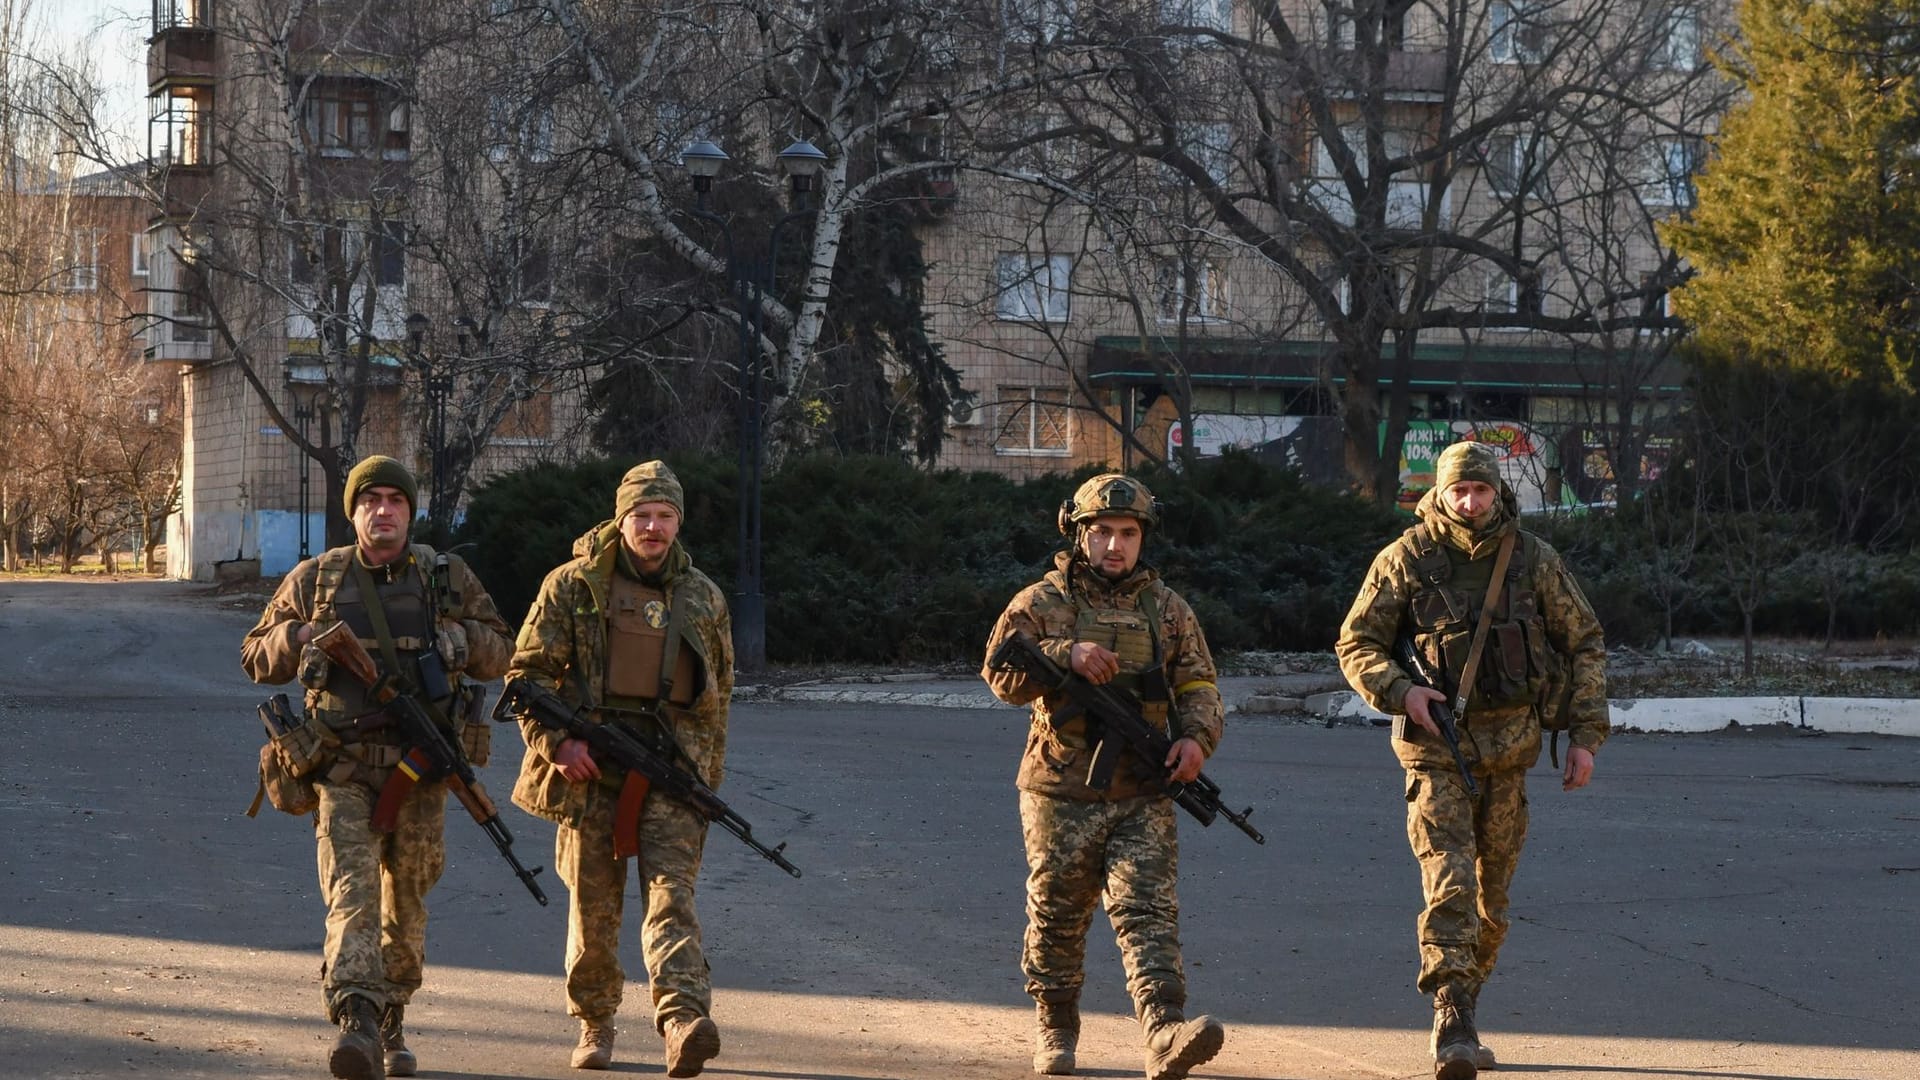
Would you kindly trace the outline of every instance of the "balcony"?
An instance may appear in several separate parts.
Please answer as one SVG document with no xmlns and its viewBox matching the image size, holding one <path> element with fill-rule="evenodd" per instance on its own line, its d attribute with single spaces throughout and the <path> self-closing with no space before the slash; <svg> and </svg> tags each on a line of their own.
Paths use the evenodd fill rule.
<svg viewBox="0 0 1920 1080">
<path fill-rule="evenodd" d="M 1384 223 L 1388 228 L 1405 229 L 1419 228 L 1431 187 L 1425 181 L 1390 181 L 1387 187 Z M 1336 179 L 1314 178 L 1306 182 L 1307 190 L 1312 201 L 1341 224 L 1351 226 L 1355 224 L 1356 215 L 1345 184 Z M 1450 220 L 1451 187 L 1443 196 L 1439 210 L 1439 220 L 1443 225 Z"/>
</svg>

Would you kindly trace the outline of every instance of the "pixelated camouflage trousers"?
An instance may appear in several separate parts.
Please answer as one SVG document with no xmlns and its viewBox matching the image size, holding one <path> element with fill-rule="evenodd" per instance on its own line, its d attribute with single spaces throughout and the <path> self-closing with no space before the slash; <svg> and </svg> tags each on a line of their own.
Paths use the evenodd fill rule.
<svg viewBox="0 0 1920 1080">
<path fill-rule="evenodd" d="M 1028 924 L 1022 957 L 1027 992 L 1044 1006 L 1076 1001 L 1084 982 L 1085 939 L 1096 907 L 1103 901 L 1120 950 L 1130 996 L 1138 1012 L 1149 1005 L 1184 1006 L 1186 994 L 1178 931 L 1177 869 L 1178 842 L 1173 803 L 1160 796 L 1108 802 L 1072 801 L 1021 791 L 1020 807 L 1029 872 L 1027 887 Z"/>
<path fill-rule="evenodd" d="M 322 781 L 316 784 L 320 804 L 315 814 L 319 883 L 327 908 L 322 988 L 329 1017 L 336 1018 L 349 995 L 365 996 L 377 1006 L 406 1003 L 422 981 L 427 920 L 426 897 L 444 870 L 445 786 L 437 783 L 416 788 L 402 804 L 393 833 L 376 833 L 370 824 L 378 793 L 359 783 Z"/>
<path fill-rule="evenodd" d="M 1407 826 L 1410 843 L 1421 869 L 1425 907 L 1417 923 L 1420 963 L 1417 987 L 1426 994 L 1450 984 L 1475 994 L 1493 971 L 1509 927 L 1509 891 L 1526 836 L 1528 812 L 1524 770 L 1504 770 L 1475 776 L 1479 797 L 1470 796 L 1459 774 L 1451 769 L 1416 768 L 1406 771 Z"/>
<path fill-rule="evenodd" d="M 623 860 L 614 855 L 614 812 L 619 790 L 596 782 L 590 786 L 579 828 L 560 825 L 556 839 L 555 868 L 571 892 L 566 961 L 566 991 L 569 1014 L 586 1019 L 607 1020 L 617 1012 L 623 997 L 625 973 L 618 954 L 629 862 L 636 861 L 644 902 L 640 940 L 653 1003 L 655 1030 L 663 1030 L 666 1018 L 678 1012 L 706 1016 L 711 1009 L 711 980 L 693 902 L 708 823 L 678 801 L 653 793 L 643 803 L 638 829 L 640 856 Z"/>
</svg>

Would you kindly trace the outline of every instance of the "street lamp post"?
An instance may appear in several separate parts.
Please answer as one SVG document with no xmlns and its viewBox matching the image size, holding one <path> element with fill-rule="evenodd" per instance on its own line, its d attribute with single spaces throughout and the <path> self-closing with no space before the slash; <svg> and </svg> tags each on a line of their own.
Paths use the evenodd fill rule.
<svg viewBox="0 0 1920 1080">
<path fill-rule="evenodd" d="M 430 357 L 425 348 L 431 320 L 423 314 L 415 312 L 407 315 L 406 324 L 412 360 L 421 373 L 429 411 L 430 492 L 429 511 L 435 534 L 431 543 L 445 543 L 446 537 L 438 534 L 442 524 L 451 527 L 451 518 L 442 504 L 446 483 L 445 415 L 447 400 L 452 388 L 452 375 L 442 371 L 436 356 Z M 470 325 L 470 320 L 455 320 L 457 325 Z M 466 334 L 463 326 L 460 336 L 464 345 Z"/>
<path fill-rule="evenodd" d="M 765 257 L 744 256 L 737 250 L 727 218 L 707 208 L 707 196 L 728 155 L 712 142 L 701 139 L 682 151 L 681 160 L 691 176 L 696 199 L 693 214 L 719 226 L 726 251 L 729 277 L 735 291 L 739 334 L 738 560 L 732 620 L 736 666 L 743 671 L 759 671 L 766 665 L 766 627 L 761 554 L 761 490 L 764 461 L 764 427 L 767 390 L 761 347 L 765 299 L 774 289 L 780 233 L 785 225 L 815 212 L 805 202 L 813 180 L 827 161 L 825 154 L 805 140 L 796 141 L 777 155 L 796 199 L 796 207 L 772 222 Z"/>
</svg>

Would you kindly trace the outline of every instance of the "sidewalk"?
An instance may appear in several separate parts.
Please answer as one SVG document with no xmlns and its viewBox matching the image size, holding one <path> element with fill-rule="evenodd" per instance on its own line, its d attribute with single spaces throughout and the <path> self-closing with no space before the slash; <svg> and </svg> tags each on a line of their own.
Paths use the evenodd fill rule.
<svg viewBox="0 0 1920 1080">
<path fill-rule="evenodd" d="M 1739 727 L 1778 726 L 1833 733 L 1920 736 L 1920 700 L 1886 698 L 1829 698 L 1779 696 L 1642 699 L 1613 699 L 1610 716 L 1616 731 L 1699 733 Z M 784 685 L 742 683 L 735 686 L 735 701 L 914 706 L 969 709 L 1009 708 L 993 697 L 983 682 L 974 678 L 944 678 L 925 672 L 904 672 L 884 675 L 844 677 Z M 1369 708 L 1335 676 L 1309 674 L 1270 676 L 1227 676 L 1219 684 L 1230 715 L 1329 725 L 1386 723 L 1386 716 Z"/>
</svg>

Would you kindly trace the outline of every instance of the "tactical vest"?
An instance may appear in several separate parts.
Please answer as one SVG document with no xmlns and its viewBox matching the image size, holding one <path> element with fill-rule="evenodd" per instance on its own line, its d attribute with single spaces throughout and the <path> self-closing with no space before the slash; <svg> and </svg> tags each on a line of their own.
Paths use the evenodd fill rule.
<svg viewBox="0 0 1920 1080">
<path fill-rule="evenodd" d="M 1537 540 L 1522 531 L 1508 564 L 1506 578 L 1488 629 L 1487 640 L 1469 701 L 1471 707 L 1504 708 L 1540 704 L 1555 673 L 1563 666 L 1548 639 L 1529 571 L 1537 552 Z M 1426 522 L 1409 529 L 1405 535 L 1414 554 L 1410 562 L 1418 583 L 1408 605 L 1414 628 L 1414 644 L 1451 681 L 1462 673 L 1491 580 L 1494 558 L 1469 559 L 1465 553 L 1435 540 Z"/>
<path fill-rule="evenodd" d="M 701 689 L 695 655 L 684 639 L 685 629 L 668 595 L 660 588 L 634 580 L 617 571 L 612 575 L 608 598 L 606 663 L 603 704 L 612 709 L 652 713 L 662 701 L 674 706 L 691 706 Z"/>
<path fill-rule="evenodd" d="M 1119 671 L 1110 684 L 1140 700 L 1143 716 L 1156 728 L 1164 732 L 1168 727 L 1170 694 L 1164 670 L 1164 659 L 1160 645 L 1158 608 L 1151 587 L 1141 590 L 1136 611 L 1081 602 L 1076 607 L 1074 641 L 1095 643 L 1117 654 Z M 1090 746 L 1086 717 L 1077 714 L 1064 720 L 1055 719 L 1052 725 L 1055 738 L 1064 746 L 1080 749 Z"/>
<path fill-rule="evenodd" d="M 369 569 L 378 603 L 386 621 L 396 656 L 407 680 L 415 680 L 418 658 L 434 649 L 435 608 L 422 565 L 435 557 L 430 547 L 412 546 L 400 570 L 390 573 L 387 567 Z M 385 675 L 386 662 L 369 608 L 353 566 L 357 551 L 351 546 L 328 550 L 318 557 L 312 622 L 319 624 L 344 620 Z M 379 710 L 368 689 L 346 672 L 334 671 L 309 699 L 309 708 L 335 731 L 346 730 L 352 719 Z M 397 737 L 389 730 L 354 736 L 360 742 L 395 744 Z M 451 702 L 444 700 L 433 704 L 445 711 Z"/>
</svg>

